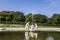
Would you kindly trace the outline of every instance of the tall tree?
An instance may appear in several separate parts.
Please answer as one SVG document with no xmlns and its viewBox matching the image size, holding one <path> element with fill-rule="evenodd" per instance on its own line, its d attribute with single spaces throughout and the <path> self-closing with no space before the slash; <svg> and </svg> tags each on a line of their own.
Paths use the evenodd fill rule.
<svg viewBox="0 0 60 40">
<path fill-rule="evenodd" d="M 60 14 L 53 14 L 53 15 L 50 19 L 52 25 L 55 25 L 60 24 Z"/>
<path fill-rule="evenodd" d="M 32 13 L 30 13 L 26 15 L 26 21 L 24 22 L 32 22 Z"/>
<path fill-rule="evenodd" d="M 34 21 L 38 23 L 47 23 L 48 19 L 48 17 L 44 15 L 39 14 L 35 14 L 34 17 Z"/>
<path fill-rule="evenodd" d="M 29 22 L 27 21 L 33 22 L 31 21 L 38 23 L 47 23 L 48 19 L 48 17 L 44 15 L 38 14 L 33 14 L 32 16 L 32 13 L 28 13 L 30 14 L 26 15 L 26 21 Z M 32 18 L 33 15 L 33 20 Z"/>
<path fill-rule="evenodd" d="M 18 11 L 16 12 L 15 12 L 13 20 L 15 22 L 25 22 L 25 17 L 23 13 L 24 12 L 20 12 Z"/>
</svg>

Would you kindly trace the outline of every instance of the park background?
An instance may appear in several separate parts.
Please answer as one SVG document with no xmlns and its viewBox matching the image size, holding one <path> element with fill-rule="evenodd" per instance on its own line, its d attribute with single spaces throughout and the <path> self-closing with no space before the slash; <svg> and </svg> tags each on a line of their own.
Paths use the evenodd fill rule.
<svg viewBox="0 0 60 40">
<path fill-rule="evenodd" d="M 34 22 L 32 23 L 37 23 L 38 27 L 60 27 L 60 14 L 54 13 L 56 14 L 53 14 L 50 18 L 45 15 L 34 13 L 29 13 L 26 15 L 23 14 L 25 13 L 18 11 L 1 11 L 0 14 L 0 27 L 25 27 L 25 24 L 28 22 L 32 22 L 30 23 Z M 48 15 L 48 14 L 47 13 L 47 15 Z"/>
</svg>

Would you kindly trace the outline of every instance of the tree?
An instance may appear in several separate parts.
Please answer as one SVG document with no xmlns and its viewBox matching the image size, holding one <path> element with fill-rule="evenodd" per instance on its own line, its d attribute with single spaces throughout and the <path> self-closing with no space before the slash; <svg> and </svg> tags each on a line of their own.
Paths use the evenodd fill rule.
<svg viewBox="0 0 60 40">
<path fill-rule="evenodd" d="M 23 12 L 16 11 L 18 12 L 10 11 L 1 11 L 0 14 L 0 21 L 3 22 L 3 21 L 6 22 L 14 22 L 12 23 L 21 22 L 25 22 L 25 17 L 23 13 Z"/>
<path fill-rule="evenodd" d="M 33 14 L 32 16 L 32 13 L 28 13 L 30 14 L 26 15 L 26 22 L 29 22 L 27 21 L 31 22 L 34 21 L 32 22 L 39 23 L 47 23 L 48 19 L 48 17 L 44 15 L 38 14 Z M 33 15 L 33 20 L 32 18 Z"/>
<path fill-rule="evenodd" d="M 32 13 L 30 13 L 26 15 L 26 21 L 24 22 L 32 22 Z"/>
<path fill-rule="evenodd" d="M 60 14 L 53 14 L 53 15 L 50 19 L 52 25 L 56 25 L 60 24 Z"/>
<path fill-rule="evenodd" d="M 17 23 L 21 22 L 25 22 L 25 17 L 23 13 L 24 12 L 20 12 L 18 11 L 14 13 L 13 16 L 13 21 L 14 23 L 17 22 L 15 23 L 19 22 Z"/>
<path fill-rule="evenodd" d="M 47 23 L 48 19 L 48 17 L 44 15 L 39 14 L 35 14 L 34 17 L 34 21 L 38 23 Z"/>
</svg>

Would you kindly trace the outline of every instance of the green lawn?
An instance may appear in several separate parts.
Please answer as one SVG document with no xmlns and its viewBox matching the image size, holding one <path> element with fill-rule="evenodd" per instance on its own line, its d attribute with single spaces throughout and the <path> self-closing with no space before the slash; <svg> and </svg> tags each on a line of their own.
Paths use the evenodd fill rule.
<svg viewBox="0 0 60 40">
<path fill-rule="evenodd" d="M 38 26 L 38 28 L 60 28 L 60 26 Z"/>
<path fill-rule="evenodd" d="M 0 27 L 24 27 L 26 25 L 16 24 L 0 24 Z"/>
<path fill-rule="evenodd" d="M 21 27 L 19 28 L 25 27 L 25 25 L 19 24 L 0 24 L 0 27 Z M 60 28 L 60 26 L 38 26 L 38 28 Z"/>
</svg>

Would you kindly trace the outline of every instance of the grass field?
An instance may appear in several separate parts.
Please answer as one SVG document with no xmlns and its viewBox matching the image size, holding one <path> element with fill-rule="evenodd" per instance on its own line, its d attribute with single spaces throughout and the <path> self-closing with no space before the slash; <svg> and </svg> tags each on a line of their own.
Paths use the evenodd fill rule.
<svg viewBox="0 0 60 40">
<path fill-rule="evenodd" d="M 0 24 L 0 27 L 18 27 L 22 28 L 26 26 L 25 25 L 19 24 Z M 38 26 L 38 28 L 60 28 L 60 26 Z"/>
<path fill-rule="evenodd" d="M 38 26 L 38 28 L 60 28 L 60 26 Z"/>
<path fill-rule="evenodd" d="M 0 27 L 24 27 L 26 25 L 16 24 L 0 24 Z"/>
</svg>

